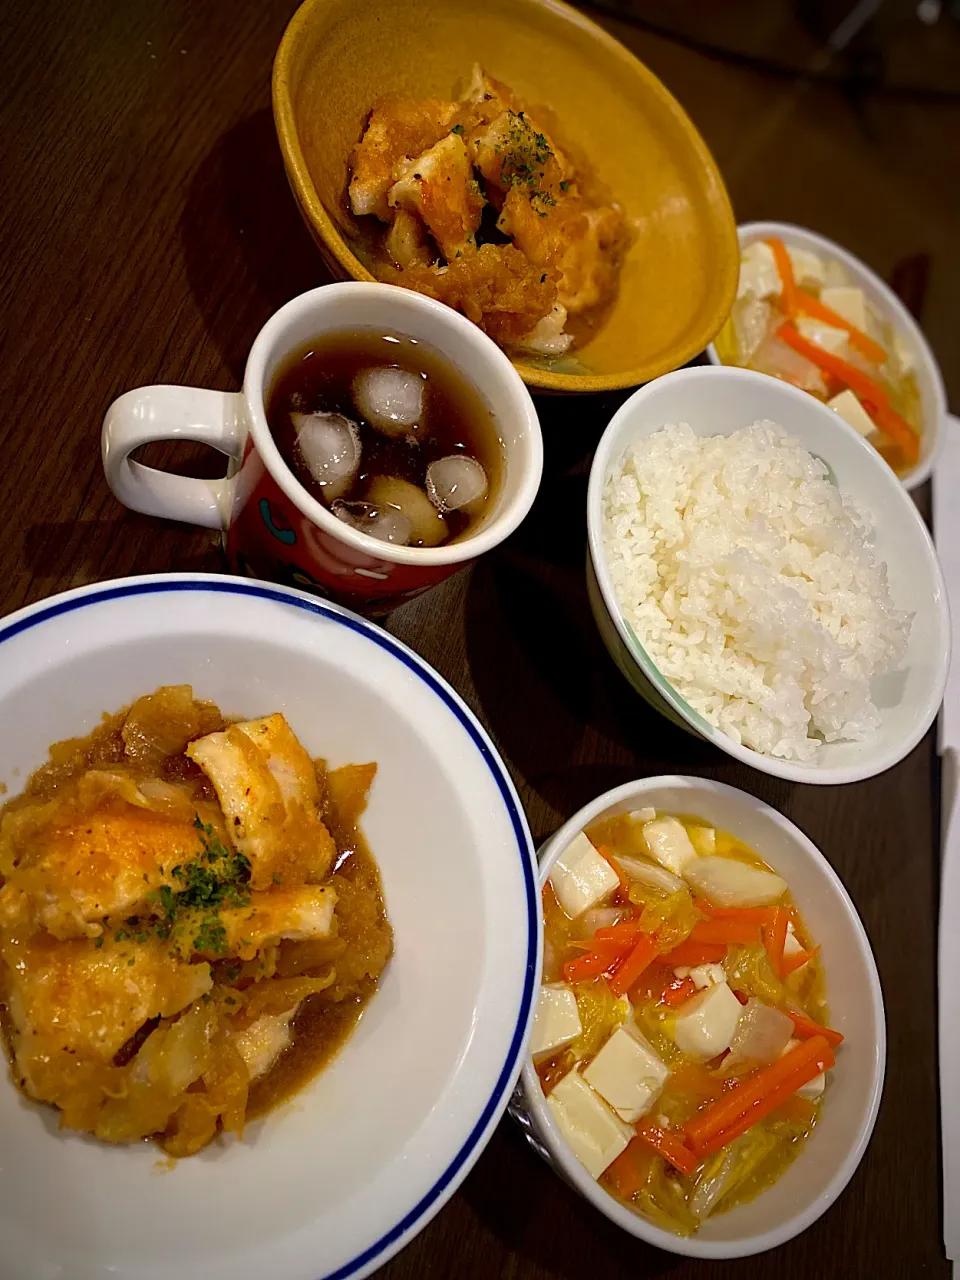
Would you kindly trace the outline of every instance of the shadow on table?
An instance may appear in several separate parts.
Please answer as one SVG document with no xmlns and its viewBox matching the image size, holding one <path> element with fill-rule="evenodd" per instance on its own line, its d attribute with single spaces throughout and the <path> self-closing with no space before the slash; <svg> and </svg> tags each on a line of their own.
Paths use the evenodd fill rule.
<svg viewBox="0 0 960 1280">
<path fill-rule="evenodd" d="M 538 400 L 545 441 L 545 468 L 540 492 L 528 518 L 506 544 L 474 566 L 466 604 L 466 645 L 472 680 L 487 723 L 516 773 L 556 812 L 567 814 L 603 791 L 645 773 L 682 769 L 703 772 L 716 755 L 708 745 L 670 724 L 632 691 L 608 655 L 593 620 L 586 591 L 586 496 L 590 464 L 599 436 L 627 392 L 605 395 Z M 580 765 L 581 753 L 595 763 Z"/>
<path fill-rule="evenodd" d="M 274 311 L 291 298 L 331 279 L 298 211 L 287 182 L 270 111 L 264 108 L 242 121 L 221 137 L 199 164 L 191 183 L 180 227 L 190 288 L 209 334 L 225 364 L 240 384 L 248 349 L 260 328 Z M 235 273 L 225 285 L 224 262 L 235 262 Z"/>
<path fill-rule="evenodd" d="M 62 579 L 67 567 L 76 580 L 94 581 L 127 573 L 149 573 L 175 569 L 179 572 L 208 572 L 221 570 L 222 564 L 214 536 L 207 530 L 194 530 L 185 526 L 167 526 L 166 536 L 159 536 L 157 520 L 126 511 L 115 519 L 80 519 L 73 521 L 40 523 L 27 529 L 23 537 L 23 560 L 36 580 Z M 168 556 L 171 544 L 171 530 L 178 528 L 190 544 L 178 546 L 176 564 L 169 563 Z M 80 585 L 75 580 L 66 585 Z"/>
<path fill-rule="evenodd" d="M 520 1254 L 544 1274 L 562 1280 L 581 1280 L 582 1276 L 630 1277 L 654 1277 L 676 1265 L 673 1257 L 623 1232 L 569 1187 L 530 1149 L 512 1121 L 504 1119 L 496 1131 L 489 1146 L 461 1188 L 461 1194 L 487 1230 L 493 1234 L 507 1252 Z"/>
</svg>

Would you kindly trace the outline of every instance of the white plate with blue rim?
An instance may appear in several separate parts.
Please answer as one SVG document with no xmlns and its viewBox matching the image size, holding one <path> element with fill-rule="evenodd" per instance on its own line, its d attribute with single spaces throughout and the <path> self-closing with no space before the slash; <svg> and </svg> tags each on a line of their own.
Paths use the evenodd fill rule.
<svg viewBox="0 0 960 1280">
<path fill-rule="evenodd" d="M 337 764 L 376 759 L 379 768 L 362 826 L 382 873 L 385 902 L 395 933 L 395 953 L 357 1028 L 329 1067 L 290 1102 L 249 1126 L 242 1141 L 222 1138 L 170 1170 L 152 1144 L 111 1147 L 58 1128 L 55 1112 L 21 1097 L 8 1076 L 0 1080 L 0 1232 L 4 1274 L 22 1280 L 169 1280 L 345 1280 L 368 1275 L 404 1246 L 440 1209 L 472 1167 L 503 1112 L 521 1065 L 542 943 L 535 863 L 527 826 L 513 785 L 488 736 L 455 692 L 419 657 L 374 624 L 297 591 L 224 576 L 167 575 L 96 584 L 34 605 L 0 622 L 0 778 L 13 796 L 57 740 L 91 731 L 101 716 L 166 683 L 191 683 L 197 696 L 215 700 L 227 715 L 253 717 L 281 710 L 310 752 Z"/>
</svg>

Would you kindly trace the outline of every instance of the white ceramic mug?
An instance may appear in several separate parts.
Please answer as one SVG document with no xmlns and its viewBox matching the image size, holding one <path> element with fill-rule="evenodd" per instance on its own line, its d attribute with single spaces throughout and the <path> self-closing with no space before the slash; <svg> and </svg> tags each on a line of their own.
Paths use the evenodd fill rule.
<svg viewBox="0 0 960 1280">
<path fill-rule="evenodd" d="M 390 285 L 346 281 L 317 288 L 288 302 L 268 321 L 255 340 L 247 362 L 242 392 L 230 393 L 175 386 L 148 386 L 123 394 L 109 407 L 102 430 L 102 458 L 107 481 L 118 500 L 135 511 L 223 530 L 228 560 L 235 571 L 309 588 L 366 612 L 382 612 L 431 586 L 503 541 L 522 521 L 536 497 L 542 470 L 542 439 L 533 400 L 510 361 L 489 337 L 458 313 L 425 296 Z M 448 360 L 483 397 L 494 419 L 504 448 L 503 479 L 492 509 L 476 532 L 436 548 L 405 547 L 380 541 L 345 524 L 300 484 L 280 455 L 267 424 L 265 405 L 274 379 L 292 354 L 328 332 L 372 329 L 416 338 Z M 162 440 L 188 440 L 213 446 L 229 458 L 227 474 L 217 482 L 172 475 L 134 461 L 130 455 L 139 445 Z"/>
</svg>

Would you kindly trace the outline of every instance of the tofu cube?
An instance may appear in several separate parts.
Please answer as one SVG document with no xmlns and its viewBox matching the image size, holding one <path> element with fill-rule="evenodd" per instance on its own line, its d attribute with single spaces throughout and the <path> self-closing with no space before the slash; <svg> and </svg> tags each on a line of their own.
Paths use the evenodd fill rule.
<svg viewBox="0 0 960 1280">
<path fill-rule="evenodd" d="M 787 251 L 790 259 L 796 285 L 806 288 L 820 288 L 825 283 L 826 266 L 823 260 L 814 252 L 800 248 L 787 246 Z"/>
<path fill-rule="evenodd" d="M 668 816 L 643 824 L 642 833 L 651 855 L 660 865 L 676 875 L 681 875 L 684 868 L 697 854 L 684 827 L 675 817 Z"/>
<path fill-rule="evenodd" d="M 531 1039 L 531 1051 L 534 1061 L 543 1060 L 570 1044 L 581 1032 L 581 1024 L 574 992 L 564 984 L 546 984 L 541 986 Z"/>
<path fill-rule="evenodd" d="M 818 1100 L 823 1094 L 825 1090 L 825 1073 L 821 1073 L 815 1077 L 797 1090 L 797 1095 L 812 1101 Z"/>
<path fill-rule="evenodd" d="M 583 912 L 599 903 L 619 886 L 619 879 L 613 868 L 597 851 L 584 833 L 580 832 L 555 864 L 548 878 L 562 908 L 568 917 L 575 918 Z"/>
<path fill-rule="evenodd" d="M 829 353 L 842 355 L 846 352 L 848 345 L 848 336 L 845 330 L 836 327 L 806 316 L 798 316 L 795 321 L 796 327 L 803 337 Z"/>
<path fill-rule="evenodd" d="M 709 1060 L 728 1049 L 740 1018 L 742 1007 L 727 982 L 706 988 L 682 1006 L 674 1022 L 673 1039 L 681 1051 Z"/>
<path fill-rule="evenodd" d="M 583 1072 L 583 1078 L 617 1113 L 621 1120 L 633 1124 L 648 1111 L 659 1096 L 669 1075 L 669 1070 L 643 1036 L 634 1028 L 619 1027 L 611 1036 Z"/>
<path fill-rule="evenodd" d="M 598 1179 L 603 1172 L 622 1152 L 634 1136 L 634 1129 L 622 1121 L 587 1084 L 575 1068 L 560 1080 L 547 1098 L 553 1116 L 564 1138 L 573 1152 L 594 1179 Z"/>
<path fill-rule="evenodd" d="M 764 299 L 781 293 L 781 283 L 771 248 L 764 240 L 758 240 L 749 245 L 742 251 L 737 295 L 738 299 L 749 297 Z"/>
<path fill-rule="evenodd" d="M 868 438 L 876 432 L 876 426 L 853 391 L 846 389 L 827 401 L 828 406 L 832 409 L 861 435 Z"/>
<path fill-rule="evenodd" d="M 656 818 L 656 809 L 652 806 L 645 806 L 639 809 L 631 811 L 630 814 L 631 819 L 642 824 L 652 821 Z"/>
<path fill-rule="evenodd" d="M 726 982 L 726 972 L 722 964 L 716 963 L 706 963 L 689 968 L 689 975 L 698 989 L 703 989 Z"/>
<path fill-rule="evenodd" d="M 853 286 L 825 287 L 821 292 L 820 299 L 824 305 L 828 307 L 860 330 L 866 332 L 868 323 L 866 301 L 862 290 Z"/>
<path fill-rule="evenodd" d="M 797 1095 L 812 1101 L 816 1101 L 823 1095 L 825 1088 L 825 1073 L 821 1073 L 795 1091 Z M 788 1042 L 781 1053 L 781 1057 L 790 1051 L 800 1042 L 793 1037 Z"/>
</svg>

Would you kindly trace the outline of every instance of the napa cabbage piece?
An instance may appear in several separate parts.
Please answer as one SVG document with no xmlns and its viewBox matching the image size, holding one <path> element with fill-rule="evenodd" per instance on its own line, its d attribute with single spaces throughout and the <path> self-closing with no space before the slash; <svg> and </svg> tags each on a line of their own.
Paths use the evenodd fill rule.
<svg viewBox="0 0 960 1280">
<path fill-rule="evenodd" d="M 612 860 L 630 880 L 637 881 L 641 884 L 668 894 L 676 892 L 685 887 L 683 880 L 658 864 L 627 856 L 613 855 Z"/>
<path fill-rule="evenodd" d="M 630 1006 L 627 1000 L 614 997 L 606 981 L 601 978 L 591 981 L 584 981 L 573 984 L 572 989 L 576 998 L 582 1033 L 570 1045 L 571 1052 L 578 1058 L 589 1058 L 595 1055 L 614 1031 L 626 1021 L 630 1014 Z"/>
<path fill-rule="evenodd" d="M 639 923 L 641 929 L 648 933 L 657 933 L 661 942 L 661 950 L 666 952 L 686 938 L 697 922 L 703 918 L 702 914 L 695 906 L 690 891 L 684 886 L 672 893 L 665 893 L 658 889 L 639 882 L 633 882 L 630 887 L 629 898 L 634 905 L 642 908 Z"/>
<path fill-rule="evenodd" d="M 729 986 L 749 997 L 754 997 L 768 1005 L 792 1007 L 795 1002 L 772 966 L 765 948 L 759 943 L 740 945 L 730 945 L 723 963 Z"/>
<path fill-rule="evenodd" d="M 671 1068 L 683 1063 L 694 1062 L 699 1060 L 684 1054 L 677 1046 L 673 1038 L 668 1032 L 669 1017 L 648 1003 L 634 1007 L 634 1017 L 637 1025 L 663 1062 Z"/>
<path fill-rule="evenodd" d="M 721 1206 L 724 1199 L 731 1196 L 755 1174 L 778 1145 L 777 1136 L 763 1125 L 758 1125 L 707 1161 L 695 1175 L 694 1182 L 695 1188 L 690 1203 L 690 1211 L 699 1223 Z"/>
<path fill-rule="evenodd" d="M 637 1192 L 630 1198 L 629 1203 L 652 1222 L 666 1230 L 684 1236 L 689 1235 L 697 1229 L 699 1222 L 690 1209 L 684 1187 L 669 1169 L 661 1157 L 652 1151 L 637 1149 L 631 1148 L 631 1159 L 640 1176 L 641 1184 Z M 608 1177 L 606 1173 L 600 1181 L 605 1182 Z"/>
</svg>

